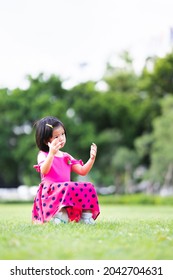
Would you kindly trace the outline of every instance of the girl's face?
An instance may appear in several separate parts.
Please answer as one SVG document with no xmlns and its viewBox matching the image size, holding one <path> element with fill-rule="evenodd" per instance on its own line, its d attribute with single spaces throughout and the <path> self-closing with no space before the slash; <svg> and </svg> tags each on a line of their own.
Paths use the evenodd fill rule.
<svg viewBox="0 0 173 280">
<path fill-rule="evenodd" d="M 64 147 L 66 142 L 66 137 L 65 132 L 62 126 L 57 127 L 56 129 L 56 126 L 53 130 L 52 136 L 49 141 L 50 143 L 55 139 L 57 139 L 56 141 L 58 142 L 56 143 L 61 143 L 61 144 L 60 148 Z"/>
</svg>

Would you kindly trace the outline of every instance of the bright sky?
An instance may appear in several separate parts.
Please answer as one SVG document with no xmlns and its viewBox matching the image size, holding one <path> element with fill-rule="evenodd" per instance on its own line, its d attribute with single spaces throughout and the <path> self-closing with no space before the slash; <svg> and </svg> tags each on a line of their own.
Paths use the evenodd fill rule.
<svg viewBox="0 0 173 280">
<path fill-rule="evenodd" d="M 139 71 L 147 56 L 156 54 L 161 56 L 171 50 L 171 44 L 169 35 L 170 27 L 173 27 L 173 0 L 4 0 L 0 0 L 0 88 L 4 87 L 13 88 L 26 86 L 25 76 L 29 75 L 35 76 L 42 72 L 48 75 L 52 73 L 58 75 L 64 79 L 69 79 L 66 84 L 74 82 L 83 81 L 89 79 L 99 80 L 104 73 L 106 62 L 111 60 L 115 64 L 119 62 L 117 58 L 123 50 L 128 50 L 134 59 L 134 68 Z"/>
</svg>

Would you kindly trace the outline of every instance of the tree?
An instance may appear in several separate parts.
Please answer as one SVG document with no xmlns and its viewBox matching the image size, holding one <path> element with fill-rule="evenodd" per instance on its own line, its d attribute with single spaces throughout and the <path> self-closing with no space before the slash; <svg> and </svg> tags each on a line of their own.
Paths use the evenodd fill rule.
<svg viewBox="0 0 173 280">
<path fill-rule="evenodd" d="M 119 148 L 112 158 L 112 165 L 114 169 L 115 185 L 117 188 L 117 192 L 121 192 L 129 193 L 131 192 L 131 188 L 133 184 L 133 180 L 132 176 L 133 172 L 139 161 L 138 157 L 135 151 L 133 150 L 131 150 L 125 147 L 119 147 Z"/>
<path fill-rule="evenodd" d="M 123 51 L 116 60 L 120 60 L 120 66 L 117 65 L 118 62 L 112 63 L 113 62 L 108 62 L 107 64 L 105 73 L 103 79 L 108 85 L 110 91 L 119 92 L 126 94 L 129 92 L 136 92 L 137 90 L 138 77 L 135 72 L 133 68 L 133 60 L 128 52 L 129 51 Z"/>
<path fill-rule="evenodd" d="M 137 163 L 145 165 L 150 171 L 150 178 L 164 183 L 165 174 L 171 174 L 171 147 L 168 139 L 172 140 L 171 127 L 172 122 L 171 107 L 172 101 L 166 98 L 172 95 L 172 54 L 167 55 L 163 58 L 152 58 L 152 68 L 149 69 L 149 60 L 140 77 L 135 74 L 130 56 L 126 52 L 122 54 L 123 60 L 122 67 L 109 65 L 102 80 L 109 85 L 102 91 L 97 86 L 97 80 L 79 84 L 70 90 L 63 89 L 63 81 L 54 75 L 46 78 L 43 73 L 34 78 L 28 76 L 29 85 L 28 89 L 24 90 L 17 88 L 12 91 L 5 89 L 0 89 L 0 103 L 1 117 L 0 121 L 1 137 L 0 141 L 1 147 L 1 157 L 0 166 L 1 170 L 0 181 L 1 186 L 16 186 L 20 184 L 36 185 L 40 179 L 38 174 L 33 170 L 38 150 L 35 144 L 34 133 L 34 125 L 35 121 L 47 115 L 54 115 L 63 121 L 67 130 L 67 138 L 66 151 L 70 153 L 75 157 L 87 161 L 89 154 L 89 146 L 94 141 L 98 146 L 98 153 L 95 165 L 91 172 L 92 179 L 99 185 L 109 185 L 115 183 L 115 178 L 120 178 L 118 185 L 123 186 L 127 177 L 132 178 L 134 168 Z M 160 160 L 163 156 L 163 150 L 165 155 L 164 160 Z M 161 100 L 167 102 L 163 106 Z M 164 140 L 163 135 L 166 135 Z"/>
<path fill-rule="evenodd" d="M 165 57 L 159 58 L 161 57 L 153 57 L 146 59 L 146 65 L 143 70 L 139 84 L 141 89 L 148 93 L 155 101 L 169 94 L 173 95 L 173 78 L 172 80 L 173 74 L 173 52 L 170 52 L 172 53 L 168 53 Z"/>
<path fill-rule="evenodd" d="M 169 174 L 170 172 L 170 168 L 173 168 L 173 155 L 172 151 L 173 135 L 173 99 L 172 95 L 167 97 L 161 101 L 162 115 L 154 119 L 153 124 L 153 142 L 151 152 L 151 165 L 149 171 L 149 175 L 151 179 L 155 182 L 158 182 L 163 185 L 166 180 L 168 172 Z M 173 175 L 170 179 L 170 180 L 169 184 L 173 184 Z"/>
<path fill-rule="evenodd" d="M 36 120 L 48 114 L 50 114 L 61 117 L 66 112 L 67 108 L 64 96 L 66 92 L 61 86 L 61 81 L 54 76 L 50 77 L 47 81 L 43 79 L 43 74 L 40 74 L 37 78 L 33 79 L 29 76 L 30 85 L 27 90 L 22 90 L 18 88 L 12 91 L 3 88 L 0 92 L 0 98 L 1 118 L 0 122 L 1 136 L 0 142 L 1 146 L 1 159 L 0 163 L 1 173 L 0 180 L 1 178 L 1 186 L 17 186 L 21 184 L 34 184 L 39 178 L 35 171 L 33 173 L 33 164 L 35 163 L 36 159 L 37 150 L 35 145 L 33 124 Z"/>
</svg>

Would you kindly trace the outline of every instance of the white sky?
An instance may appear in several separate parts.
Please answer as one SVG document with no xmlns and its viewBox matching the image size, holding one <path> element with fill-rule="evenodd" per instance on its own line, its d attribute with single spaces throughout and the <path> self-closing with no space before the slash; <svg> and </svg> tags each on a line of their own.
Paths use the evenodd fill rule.
<svg viewBox="0 0 173 280">
<path fill-rule="evenodd" d="M 144 60 L 147 56 L 156 54 L 160 56 L 171 50 L 171 44 L 169 34 L 170 27 L 173 27 L 173 0 L 0 0 L 0 88 L 5 87 L 11 88 L 20 87 L 25 87 L 25 78 L 27 74 L 34 76 L 42 72 L 48 75 L 52 73 L 59 75 L 64 79 L 70 79 L 75 82 L 91 79 L 97 80 L 101 78 L 104 72 L 106 63 L 112 57 L 118 56 L 123 50 L 128 50 L 134 59 L 134 65 L 137 70 L 143 65 Z M 82 67 L 79 66 L 83 63 L 87 64 Z"/>
</svg>

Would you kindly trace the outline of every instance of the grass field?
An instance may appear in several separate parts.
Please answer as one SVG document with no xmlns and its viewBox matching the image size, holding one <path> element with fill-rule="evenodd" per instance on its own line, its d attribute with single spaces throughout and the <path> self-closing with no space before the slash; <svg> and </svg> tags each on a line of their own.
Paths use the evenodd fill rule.
<svg viewBox="0 0 173 280">
<path fill-rule="evenodd" d="M 98 260 L 150 260 L 173 260 L 173 210 L 172 206 L 136 205 L 109 205 L 101 204 L 101 213 L 97 220 L 96 225 L 86 225 L 73 223 L 67 224 L 53 225 L 48 223 L 43 225 L 31 225 L 31 204 L 0 204 L 0 260 L 58 260 L 89 260 L 93 259 Z"/>
</svg>

